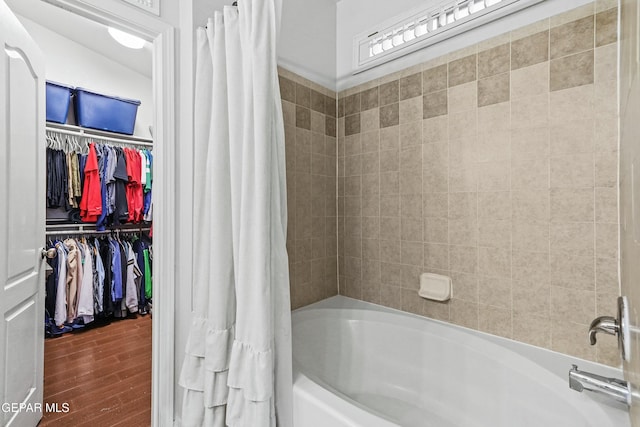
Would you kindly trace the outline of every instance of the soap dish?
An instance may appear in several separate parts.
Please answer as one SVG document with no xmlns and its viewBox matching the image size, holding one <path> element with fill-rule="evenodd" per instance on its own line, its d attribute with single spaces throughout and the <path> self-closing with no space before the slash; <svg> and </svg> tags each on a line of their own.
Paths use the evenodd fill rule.
<svg viewBox="0 0 640 427">
<path fill-rule="evenodd" d="M 449 300 L 452 296 L 452 281 L 450 277 L 432 273 L 423 273 L 420 277 L 420 288 L 418 292 L 419 296 L 423 298 L 440 302 Z"/>
</svg>

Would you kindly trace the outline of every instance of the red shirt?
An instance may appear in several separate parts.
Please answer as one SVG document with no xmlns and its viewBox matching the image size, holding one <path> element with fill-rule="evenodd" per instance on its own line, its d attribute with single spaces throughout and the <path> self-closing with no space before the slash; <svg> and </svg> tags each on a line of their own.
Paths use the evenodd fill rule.
<svg viewBox="0 0 640 427">
<path fill-rule="evenodd" d="M 80 209 L 80 216 L 83 222 L 97 222 L 98 219 L 102 212 L 101 184 L 100 181 L 96 151 L 93 142 L 89 146 L 89 152 L 84 172 L 85 177 L 81 200 L 79 205 Z"/>
<path fill-rule="evenodd" d="M 143 215 L 143 189 L 141 183 L 141 159 L 138 151 L 128 148 L 124 149 L 127 167 L 127 174 L 129 178 L 126 191 L 127 201 L 129 208 L 129 222 L 141 222 Z"/>
</svg>

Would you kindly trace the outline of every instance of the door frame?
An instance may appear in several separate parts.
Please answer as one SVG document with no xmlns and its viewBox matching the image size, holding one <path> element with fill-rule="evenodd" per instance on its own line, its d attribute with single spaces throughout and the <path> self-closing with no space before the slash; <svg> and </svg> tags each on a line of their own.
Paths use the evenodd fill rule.
<svg viewBox="0 0 640 427">
<path fill-rule="evenodd" d="M 172 426 L 174 422 L 175 326 L 175 307 L 176 213 L 177 168 L 176 157 L 176 102 L 177 98 L 176 83 L 177 79 L 176 68 L 177 61 L 176 28 L 159 17 L 151 15 L 124 2 L 116 0 L 43 0 L 69 11 L 105 25 L 113 26 L 143 38 L 153 44 L 153 70 L 152 81 L 154 104 L 154 154 L 153 223 L 155 244 L 153 270 L 154 289 L 152 331 L 152 371 L 151 426 Z"/>
</svg>

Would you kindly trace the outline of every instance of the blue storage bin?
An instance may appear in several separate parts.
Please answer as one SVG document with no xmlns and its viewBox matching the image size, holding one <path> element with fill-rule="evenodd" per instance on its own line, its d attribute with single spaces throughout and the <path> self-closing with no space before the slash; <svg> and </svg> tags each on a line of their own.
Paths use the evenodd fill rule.
<svg viewBox="0 0 640 427">
<path fill-rule="evenodd" d="M 133 135 L 138 106 L 141 104 L 141 101 L 107 96 L 81 88 L 76 88 L 75 93 L 75 101 L 76 119 L 79 126 L 96 129 L 132 135 Z"/>
<path fill-rule="evenodd" d="M 46 120 L 51 122 L 62 123 L 66 123 L 73 87 L 49 81 L 46 81 Z"/>
</svg>

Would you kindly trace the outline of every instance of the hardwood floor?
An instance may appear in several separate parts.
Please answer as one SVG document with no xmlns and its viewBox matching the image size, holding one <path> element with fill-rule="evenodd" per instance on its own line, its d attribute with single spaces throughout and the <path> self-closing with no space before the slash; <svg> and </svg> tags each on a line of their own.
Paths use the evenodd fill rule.
<svg viewBox="0 0 640 427">
<path fill-rule="evenodd" d="M 60 410 L 66 402 L 69 408 L 68 412 L 45 412 L 39 426 L 107 427 L 118 426 L 149 426 L 151 417 L 151 367 L 152 321 L 149 315 L 142 317 L 115 321 L 108 325 L 45 340 L 44 399 L 45 404 L 57 403 Z"/>
</svg>

